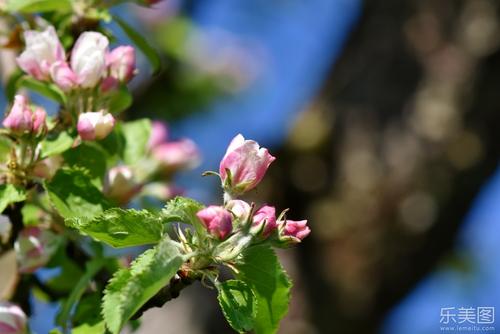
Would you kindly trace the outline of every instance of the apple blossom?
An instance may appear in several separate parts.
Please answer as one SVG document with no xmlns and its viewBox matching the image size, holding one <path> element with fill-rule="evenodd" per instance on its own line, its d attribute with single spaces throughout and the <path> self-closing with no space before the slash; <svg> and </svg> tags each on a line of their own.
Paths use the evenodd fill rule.
<svg viewBox="0 0 500 334">
<path fill-rule="evenodd" d="M 3 126 L 15 133 L 20 134 L 31 131 L 33 127 L 33 114 L 30 109 L 26 98 L 22 95 L 16 95 L 14 101 L 13 105 L 9 113 L 3 122 Z"/>
<path fill-rule="evenodd" d="M 46 111 L 42 108 L 40 107 L 36 107 L 32 117 L 33 117 L 33 127 L 32 129 L 34 134 L 38 135 L 42 135 L 46 133 L 47 131 L 46 117 L 47 117 Z"/>
<path fill-rule="evenodd" d="M 27 227 L 20 232 L 14 246 L 18 262 L 19 271 L 23 273 L 30 273 L 45 265 L 50 259 L 57 249 L 59 242 L 59 237 L 54 234 L 53 232 L 36 227 Z"/>
<path fill-rule="evenodd" d="M 241 223 L 245 223 L 248 219 L 251 212 L 251 206 L 246 202 L 242 200 L 230 200 L 226 205 L 226 209 L 230 211 L 239 221 Z"/>
<path fill-rule="evenodd" d="M 165 169 L 169 171 L 182 169 L 193 168 L 199 163 L 200 158 L 200 154 L 196 145 L 192 140 L 188 139 L 180 139 L 182 140 L 167 142 L 156 146 L 152 151 L 152 155 Z"/>
<path fill-rule="evenodd" d="M 90 32 L 92 31 L 82 33 L 76 42 L 71 55 L 71 68 L 75 74 L 79 85 L 84 88 L 91 88 L 96 86 L 98 82 L 102 79 L 105 73 L 106 65 L 106 55 L 108 51 L 109 42 L 107 37 L 98 32 Z"/>
<path fill-rule="evenodd" d="M 266 238 L 277 228 L 276 219 L 276 212 L 274 207 L 272 206 L 265 205 L 256 212 L 253 217 L 253 225 L 252 225 L 255 230 L 261 231 L 263 237 Z"/>
<path fill-rule="evenodd" d="M 68 91 L 76 87 L 78 82 L 78 79 L 76 75 L 70 67 L 66 61 L 58 61 L 51 66 L 50 72 L 52 80 L 64 91 Z"/>
<path fill-rule="evenodd" d="M 5 334 L 23 334 L 27 333 L 27 318 L 25 314 L 20 307 L 16 305 L 9 302 L 0 302 L 0 333 Z"/>
<path fill-rule="evenodd" d="M 151 126 L 151 132 L 150 137 L 148 143 L 148 149 L 152 149 L 167 141 L 169 132 L 168 127 L 166 123 L 161 121 L 152 121 Z"/>
<path fill-rule="evenodd" d="M 108 67 L 109 73 L 111 77 L 115 78 L 121 82 L 127 82 L 131 80 L 135 74 L 136 69 L 135 62 L 135 49 L 131 46 L 120 46 L 114 49 L 106 55 L 106 63 Z"/>
<path fill-rule="evenodd" d="M 141 188 L 140 184 L 136 182 L 134 174 L 131 168 L 127 166 L 117 166 L 110 169 L 106 175 L 105 179 L 104 190 L 107 196 L 113 199 L 120 204 L 125 204 L 130 201 L 131 198 L 139 192 Z"/>
<path fill-rule="evenodd" d="M 77 125 L 77 129 L 80 136 L 83 140 L 99 140 L 105 138 L 113 129 L 115 124 L 115 120 L 113 116 L 109 113 L 105 114 L 103 110 L 96 112 L 89 112 L 80 114 Z"/>
<path fill-rule="evenodd" d="M 266 148 L 260 148 L 259 144 L 252 140 L 247 140 L 239 133 L 231 142 L 220 164 L 219 171 L 223 186 L 226 191 L 233 195 L 237 195 L 253 189 L 263 178 L 269 166 L 276 158 L 270 154 Z"/>
<path fill-rule="evenodd" d="M 298 243 L 302 241 L 306 237 L 310 234 L 311 230 L 307 225 L 307 220 L 295 221 L 289 220 L 285 220 L 287 221 L 282 221 L 278 222 L 280 233 L 280 240 L 291 243 Z"/>
<path fill-rule="evenodd" d="M 49 26 L 43 31 L 29 30 L 23 33 L 26 45 L 25 49 L 17 59 L 17 62 L 21 69 L 38 80 L 47 80 L 50 76 L 51 66 L 58 61 L 65 61 L 65 53 L 53 26 Z"/>
<path fill-rule="evenodd" d="M 209 233 L 219 239 L 223 240 L 231 233 L 232 229 L 232 220 L 231 213 L 223 207 L 219 206 L 214 206 L 212 205 L 199 211 L 196 215 L 202 222 L 206 228 Z"/>
</svg>

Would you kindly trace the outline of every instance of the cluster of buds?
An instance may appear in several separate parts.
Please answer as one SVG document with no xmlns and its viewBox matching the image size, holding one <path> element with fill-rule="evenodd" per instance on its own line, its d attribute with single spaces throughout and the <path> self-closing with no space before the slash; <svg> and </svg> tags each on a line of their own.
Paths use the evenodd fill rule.
<svg viewBox="0 0 500 334">
<path fill-rule="evenodd" d="M 31 108 L 25 96 L 16 94 L 13 105 L 3 122 L 3 126 L 16 136 L 28 135 L 35 136 L 40 136 L 46 134 L 47 130 L 47 126 L 46 121 L 47 115 L 44 109 L 40 107 Z"/>
<path fill-rule="evenodd" d="M 82 88 L 93 88 L 103 83 L 107 88 L 111 87 L 109 82 L 126 83 L 131 80 L 135 73 L 135 49 L 130 46 L 121 46 L 109 51 L 109 39 L 99 32 L 88 31 L 81 34 L 73 47 L 69 64 L 66 58 L 66 54 L 54 28 L 50 26 L 43 31 L 29 30 L 24 33 L 26 48 L 16 60 L 21 69 L 38 80 L 43 81 L 52 81 L 64 91 Z"/>
<path fill-rule="evenodd" d="M 27 318 L 25 314 L 20 307 L 14 304 L 7 302 L 0 302 L 0 333 L 5 334 L 24 334 L 28 332 L 27 325 Z"/>
<path fill-rule="evenodd" d="M 24 34 L 26 48 L 16 60 L 20 68 L 37 80 L 52 82 L 65 92 L 70 92 L 74 90 L 85 90 L 99 94 L 108 92 L 118 88 L 120 84 L 126 84 L 133 78 L 136 72 L 135 49 L 130 46 L 120 46 L 110 51 L 108 38 L 99 32 L 88 31 L 81 34 L 77 40 L 71 52 L 70 62 L 67 61 L 65 51 L 53 27 L 49 26 L 43 31 L 28 30 Z M 108 113 L 105 107 L 95 107 L 91 102 L 89 108 L 97 108 L 93 110 L 79 110 L 77 128 L 82 140 L 99 140 L 105 138 L 113 129 L 115 122 L 114 117 Z M 99 88 L 97 92 L 94 88 Z"/>
<path fill-rule="evenodd" d="M 198 211 L 197 216 L 210 235 L 219 240 L 224 240 L 217 255 L 221 260 L 228 260 L 239 254 L 243 248 L 254 242 L 260 242 L 264 240 L 268 240 L 278 246 L 285 246 L 300 242 L 311 232 L 306 220 L 298 221 L 287 220 L 285 216 L 286 210 L 276 217 L 276 207 L 265 205 L 256 210 L 255 205 L 236 198 L 240 195 L 256 187 L 264 176 L 269 166 L 276 159 L 265 148 L 261 148 L 255 141 L 247 140 L 241 135 L 237 135 L 230 144 L 220 164 L 219 173 L 225 194 L 224 206 L 210 206 Z"/>
</svg>

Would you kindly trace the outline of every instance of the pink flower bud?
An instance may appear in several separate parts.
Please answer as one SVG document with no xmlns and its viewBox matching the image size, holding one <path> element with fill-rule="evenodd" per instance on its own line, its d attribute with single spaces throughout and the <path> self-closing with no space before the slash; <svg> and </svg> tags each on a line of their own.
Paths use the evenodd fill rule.
<svg viewBox="0 0 500 334">
<path fill-rule="evenodd" d="M 280 240 L 290 243 L 298 243 L 302 241 L 306 237 L 310 234 L 311 230 L 307 225 L 307 220 L 295 221 L 289 220 L 284 221 L 286 222 L 279 222 L 280 228 Z"/>
<path fill-rule="evenodd" d="M 114 49 L 106 55 L 106 61 L 109 71 L 110 76 L 115 78 L 122 82 L 126 83 L 132 79 L 135 74 L 136 70 L 135 61 L 135 49 L 131 46 L 121 46 Z"/>
<path fill-rule="evenodd" d="M 255 214 L 253 218 L 253 223 L 252 227 L 262 231 L 262 235 L 265 239 L 277 228 L 275 208 L 267 205 L 260 208 Z"/>
<path fill-rule="evenodd" d="M 99 140 L 104 138 L 113 130 L 115 123 L 114 117 L 110 114 L 105 114 L 102 110 L 97 112 L 89 112 L 80 114 L 78 121 L 77 128 L 78 132 L 83 140 Z"/>
<path fill-rule="evenodd" d="M 242 200 L 230 200 L 226 205 L 226 209 L 228 210 L 238 219 L 240 223 L 244 223 L 248 220 L 251 209 L 251 206 L 246 202 Z"/>
<path fill-rule="evenodd" d="M 200 160 L 200 155 L 197 146 L 192 140 L 186 139 L 180 139 L 182 140 L 164 143 L 155 147 L 152 152 L 153 157 L 160 162 L 163 167 L 168 171 L 183 169 L 193 168 L 197 166 Z"/>
<path fill-rule="evenodd" d="M 76 87 L 78 82 L 78 79 L 76 75 L 69 66 L 66 61 L 58 61 L 53 64 L 50 70 L 51 77 L 55 84 L 64 91 L 68 91 Z"/>
<path fill-rule="evenodd" d="M 37 227 L 28 227 L 21 231 L 14 245 L 18 262 L 18 268 L 21 273 L 30 273 L 45 265 L 50 259 L 57 249 L 59 244 L 60 238 L 53 233 L 47 230 L 43 230 Z"/>
<path fill-rule="evenodd" d="M 15 98 L 14 103 L 9 113 L 3 122 L 4 126 L 15 133 L 20 134 L 31 131 L 33 126 L 33 114 L 30 109 L 28 105 L 27 100 L 24 96 L 20 95 L 16 95 Z"/>
<path fill-rule="evenodd" d="M 0 244 L 4 243 L 5 244 L 9 240 L 11 233 L 12 228 L 12 224 L 9 217 L 5 215 L 0 215 Z"/>
<path fill-rule="evenodd" d="M 105 74 L 106 66 L 106 55 L 108 51 L 109 42 L 106 36 L 97 32 L 83 32 L 76 42 L 71 55 L 71 67 L 77 78 L 77 81 L 80 86 L 84 88 L 90 88 L 95 87 Z"/>
<path fill-rule="evenodd" d="M 161 121 L 153 121 L 151 125 L 151 133 L 148 144 L 148 149 L 152 149 L 167 141 L 169 132 L 168 129 L 167 124 Z"/>
<path fill-rule="evenodd" d="M 27 334 L 27 328 L 26 324 L 27 322 L 27 318 L 25 314 L 20 307 L 14 304 L 7 302 L 0 302 L 0 333 L 5 334 Z"/>
<path fill-rule="evenodd" d="M 260 148 L 259 144 L 252 140 L 247 140 L 239 133 L 231 142 L 220 164 L 219 171 L 224 188 L 230 193 L 235 195 L 243 193 L 252 189 L 262 180 L 269 166 L 276 158 L 270 154 L 266 148 Z M 227 172 L 228 169 L 230 173 L 230 178 Z"/>
<path fill-rule="evenodd" d="M 46 134 L 47 130 L 46 118 L 47 116 L 46 111 L 42 108 L 37 106 L 33 114 L 33 133 L 37 135 L 41 135 Z"/>
<path fill-rule="evenodd" d="M 24 35 L 26 47 L 22 54 L 17 58 L 17 62 L 21 69 L 35 78 L 39 80 L 47 80 L 50 76 L 50 69 L 53 64 L 58 61 L 64 61 L 65 57 L 65 53 L 56 33 L 54 27 L 50 26 L 42 32 L 31 30 L 25 32 Z"/>
<path fill-rule="evenodd" d="M 129 167 L 125 166 L 117 166 L 110 169 L 107 174 L 105 179 L 104 190 L 106 195 L 114 200 L 118 203 L 123 205 L 129 202 L 131 198 L 137 194 L 141 189 L 141 185 L 135 181 L 135 177 L 133 171 Z"/>
<path fill-rule="evenodd" d="M 210 206 L 199 211 L 196 215 L 202 222 L 210 234 L 221 240 L 225 239 L 232 231 L 232 220 L 231 213 L 223 207 L 217 206 Z"/>
</svg>

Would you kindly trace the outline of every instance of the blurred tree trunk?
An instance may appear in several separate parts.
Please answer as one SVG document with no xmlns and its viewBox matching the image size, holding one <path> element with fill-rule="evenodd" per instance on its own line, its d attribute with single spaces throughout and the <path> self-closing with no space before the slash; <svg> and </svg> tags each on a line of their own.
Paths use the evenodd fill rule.
<svg viewBox="0 0 500 334">
<path fill-rule="evenodd" d="M 364 13 L 317 99 L 299 119 L 277 164 L 270 170 L 274 175 L 264 196 L 278 198 L 281 204 L 294 209 L 290 218 L 309 217 L 314 232 L 299 250 L 301 284 L 308 290 L 311 319 L 320 333 L 376 333 L 385 314 L 413 288 L 418 281 L 440 265 L 449 265 L 452 247 L 458 230 L 476 194 L 497 166 L 500 155 L 500 99 L 499 2 L 484 0 L 370 0 L 365 3 Z"/>
</svg>

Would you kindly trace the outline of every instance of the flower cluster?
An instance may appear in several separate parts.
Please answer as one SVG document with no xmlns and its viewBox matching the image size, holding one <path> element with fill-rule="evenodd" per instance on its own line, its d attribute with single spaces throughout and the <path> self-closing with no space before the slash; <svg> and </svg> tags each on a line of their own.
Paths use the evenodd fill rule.
<svg viewBox="0 0 500 334">
<path fill-rule="evenodd" d="M 93 88 L 101 84 L 101 89 L 106 90 L 120 82 L 126 83 L 135 75 L 135 52 L 132 46 L 121 46 L 109 51 L 109 39 L 99 32 L 88 31 L 80 35 L 71 52 L 70 62 L 67 61 L 65 51 L 53 27 L 49 26 L 43 31 L 28 30 L 24 34 L 26 47 L 23 53 L 17 58 L 17 62 L 21 69 L 39 81 L 52 81 L 64 91 L 80 88 Z"/>
<path fill-rule="evenodd" d="M 203 209 L 196 214 L 210 234 L 215 238 L 221 240 L 229 239 L 234 244 L 240 244 L 243 248 L 253 241 L 269 240 L 277 245 L 287 245 L 300 242 L 311 232 L 306 220 L 298 221 L 289 220 L 285 218 L 286 209 L 277 216 L 275 207 L 265 205 L 256 210 L 255 205 L 242 200 L 236 197 L 254 188 L 260 183 L 270 165 L 275 159 L 266 148 L 261 148 L 257 142 L 250 140 L 246 140 L 240 133 L 231 142 L 220 164 L 219 173 L 225 194 L 224 206 L 217 206 L 213 205 Z M 231 248 L 231 255 L 225 254 L 226 250 L 221 251 L 219 257 L 224 259 L 229 258 L 236 254 Z M 245 240 L 244 245 L 240 241 Z"/>
<path fill-rule="evenodd" d="M 130 46 L 120 46 L 110 51 L 108 37 L 98 32 L 90 31 L 82 33 L 74 44 L 71 52 L 70 61 L 66 60 L 66 54 L 53 26 L 49 26 L 43 31 L 28 30 L 24 34 L 26 48 L 16 60 L 21 69 L 34 78 L 40 81 L 51 82 L 55 84 L 70 97 L 77 95 L 77 111 L 70 110 L 78 117 L 77 128 L 82 140 L 99 140 L 105 138 L 112 130 L 115 124 L 115 119 L 108 111 L 102 97 L 115 90 L 122 84 L 128 83 L 136 73 L 135 58 L 135 49 Z M 82 96 L 88 96 L 87 101 L 82 101 Z M 73 94 L 77 90 L 81 94 Z M 102 103 L 95 103 L 101 99 Z"/>
</svg>

